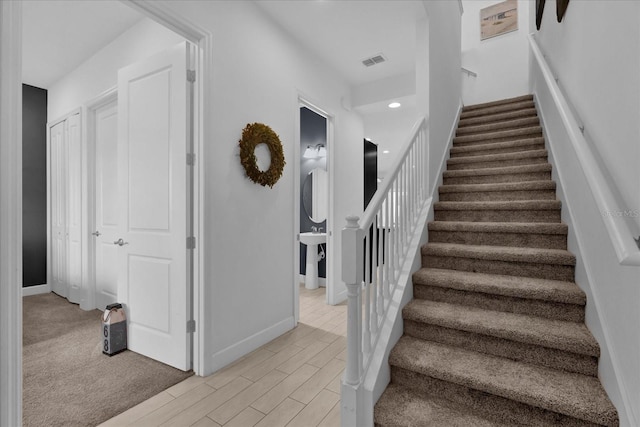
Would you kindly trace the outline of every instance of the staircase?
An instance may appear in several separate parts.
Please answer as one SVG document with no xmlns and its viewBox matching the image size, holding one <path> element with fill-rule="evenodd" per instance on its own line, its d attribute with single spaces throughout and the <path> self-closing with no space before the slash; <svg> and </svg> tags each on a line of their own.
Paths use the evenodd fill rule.
<svg viewBox="0 0 640 427">
<path fill-rule="evenodd" d="M 533 99 L 531 95 L 463 108 L 440 191 L 440 201 L 434 204 L 434 221 L 429 224 L 429 243 L 422 248 L 422 268 L 413 276 L 414 298 L 403 310 L 404 334 L 390 354 L 391 382 L 375 406 L 376 426 L 473 426 L 554 425 L 569 426 L 618 425 L 617 412 L 597 378 L 599 346 L 584 324 L 585 295 L 574 282 L 575 257 L 567 249 L 567 226 L 561 222 L 561 203 L 556 199 L 555 188 Z"/>
</svg>

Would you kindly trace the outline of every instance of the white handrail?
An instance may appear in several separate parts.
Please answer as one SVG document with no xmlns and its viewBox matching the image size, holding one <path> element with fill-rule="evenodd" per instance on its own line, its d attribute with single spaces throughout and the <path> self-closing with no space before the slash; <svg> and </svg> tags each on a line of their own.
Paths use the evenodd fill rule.
<svg viewBox="0 0 640 427">
<path fill-rule="evenodd" d="M 640 249 L 634 239 L 635 235 L 628 224 L 622 216 L 613 215 L 623 204 L 618 201 L 617 194 L 600 165 L 595 154 L 590 147 L 581 131 L 581 126 L 576 118 L 568 101 L 562 93 L 552 72 L 533 34 L 529 34 L 529 40 L 531 48 L 560 116 L 579 161 L 584 171 L 589 186 L 600 211 L 620 264 L 625 265 L 640 266 Z"/>
<path fill-rule="evenodd" d="M 346 226 L 342 232 L 342 277 L 347 286 L 348 304 L 347 333 L 347 360 L 344 378 L 342 400 L 343 420 L 348 420 L 349 424 L 357 425 L 357 394 L 362 391 L 362 382 L 368 370 L 395 291 L 399 281 L 402 267 L 409 253 L 409 247 L 421 213 L 428 200 L 428 149 L 427 118 L 422 118 L 416 122 L 400 156 L 396 159 L 382 186 L 376 192 L 360 221 L 356 215 L 348 217 Z"/>
</svg>

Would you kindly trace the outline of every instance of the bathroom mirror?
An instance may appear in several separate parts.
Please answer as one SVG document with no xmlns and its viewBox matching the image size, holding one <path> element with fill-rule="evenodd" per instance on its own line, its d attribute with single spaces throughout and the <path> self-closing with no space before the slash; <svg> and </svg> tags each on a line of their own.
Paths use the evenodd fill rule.
<svg viewBox="0 0 640 427">
<path fill-rule="evenodd" d="M 328 203 L 328 173 L 322 168 L 315 168 L 307 175 L 303 184 L 302 195 L 302 199 L 303 207 L 307 215 L 313 222 L 320 223 L 326 220 Z"/>
</svg>

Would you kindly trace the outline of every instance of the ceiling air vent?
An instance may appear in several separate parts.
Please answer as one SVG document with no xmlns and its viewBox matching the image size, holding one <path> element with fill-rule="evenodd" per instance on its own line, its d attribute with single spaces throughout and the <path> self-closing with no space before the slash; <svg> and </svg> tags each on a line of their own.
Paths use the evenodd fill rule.
<svg viewBox="0 0 640 427">
<path fill-rule="evenodd" d="M 367 67 L 369 67 L 386 61 L 386 58 L 381 54 L 379 54 L 362 60 L 363 65 Z"/>
</svg>

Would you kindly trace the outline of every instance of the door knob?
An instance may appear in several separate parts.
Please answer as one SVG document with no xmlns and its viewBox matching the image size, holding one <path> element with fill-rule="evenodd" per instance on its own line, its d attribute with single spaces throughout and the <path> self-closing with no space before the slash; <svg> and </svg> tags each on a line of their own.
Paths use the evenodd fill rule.
<svg viewBox="0 0 640 427">
<path fill-rule="evenodd" d="M 121 237 L 119 240 L 112 242 L 116 245 L 123 246 L 129 244 L 129 242 L 125 242 Z"/>
<path fill-rule="evenodd" d="M 99 237 L 101 234 L 98 230 L 92 233 L 91 234 L 97 237 Z"/>
</svg>

